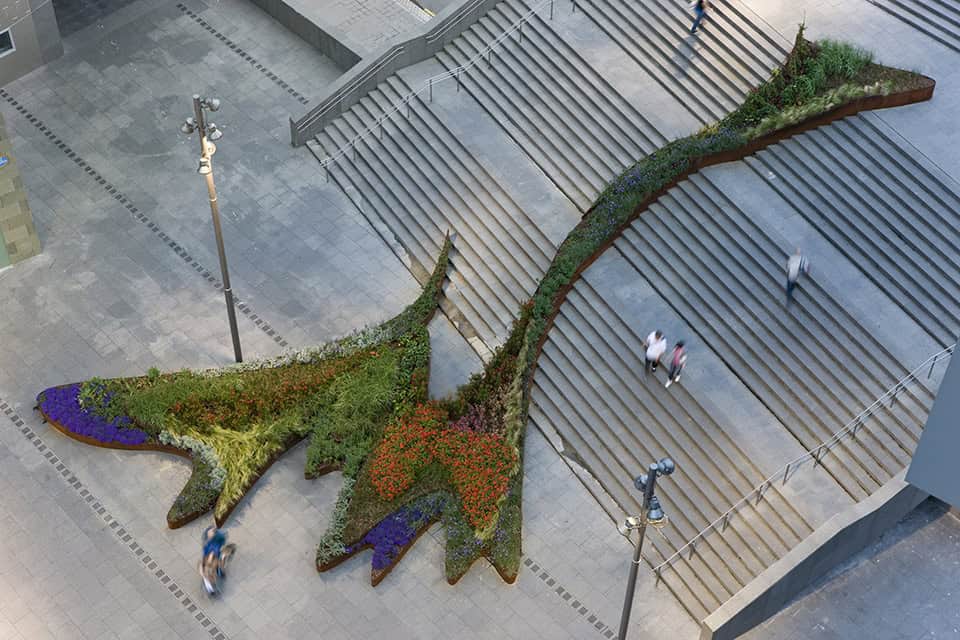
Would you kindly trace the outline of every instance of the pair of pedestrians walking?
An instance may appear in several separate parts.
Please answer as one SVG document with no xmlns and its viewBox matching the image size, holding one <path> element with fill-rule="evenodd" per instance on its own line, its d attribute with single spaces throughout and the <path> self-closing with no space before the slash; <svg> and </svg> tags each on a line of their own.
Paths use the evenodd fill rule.
<svg viewBox="0 0 960 640">
<path fill-rule="evenodd" d="M 655 330 L 649 334 L 643 343 L 645 350 L 645 373 L 656 371 L 667 349 L 667 342 L 661 330 Z M 680 339 L 675 345 L 670 358 L 667 381 L 664 386 L 668 388 L 674 382 L 679 381 L 680 375 L 687 359 L 684 342 Z"/>
</svg>

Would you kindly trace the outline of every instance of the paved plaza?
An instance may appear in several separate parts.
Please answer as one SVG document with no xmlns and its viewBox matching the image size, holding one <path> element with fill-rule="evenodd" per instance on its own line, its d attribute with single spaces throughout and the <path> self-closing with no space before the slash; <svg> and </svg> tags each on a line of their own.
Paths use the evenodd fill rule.
<svg viewBox="0 0 960 640">
<path fill-rule="evenodd" d="M 195 92 L 223 101 L 213 119 L 224 133 L 213 160 L 245 358 L 251 360 L 328 341 L 397 314 L 420 290 L 411 261 L 397 231 L 375 223 L 376 207 L 392 208 L 387 197 L 328 182 L 308 149 L 291 147 L 289 117 L 301 117 L 343 71 L 247 0 L 56 0 L 63 22 L 65 56 L 0 89 L 0 106 L 29 197 L 43 253 L 0 273 L 0 640 L 155 638 L 411 638 L 610 639 L 617 631 L 632 547 L 616 532 L 605 490 L 559 450 L 571 444 L 539 420 L 525 432 L 523 562 L 516 585 L 506 585 L 483 559 L 454 587 L 444 580 L 444 531 L 436 524 L 377 588 L 369 586 L 370 553 L 364 553 L 321 575 L 314 569 L 315 546 L 328 524 L 342 480 L 338 472 L 313 481 L 303 479 L 306 445 L 298 445 L 270 468 L 226 523 L 239 550 L 222 598 L 206 598 L 196 572 L 200 536 L 211 515 L 172 531 L 165 526 L 165 512 L 191 473 L 188 463 L 166 454 L 99 449 L 68 439 L 42 422 L 33 410 L 37 392 L 66 381 L 228 365 L 233 359 L 204 181 L 196 174 L 198 141 L 178 132 Z M 427 123 L 402 173 L 364 157 L 354 162 L 445 185 L 437 192 L 476 193 L 477 210 L 502 212 L 506 224 L 487 234 L 499 242 L 529 234 L 540 243 L 544 266 L 609 176 L 601 176 L 574 199 L 557 187 L 570 166 L 604 159 L 579 141 L 577 128 L 600 129 L 591 110 L 569 126 L 568 153 L 532 152 L 543 136 L 502 127 L 480 99 L 449 82 L 407 122 Z M 958 520 L 930 500 L 877 543 L 818 583 L 750 638 L 864 638 L 921 640 L 959 633 L 957 616 L 924 617 L 934 608 L 954 611 Z M 730 435 L 766 476 L 803 449 L 679 312 L 615 248 L 595 263 L 575 292 L 582 313 L 595 313 L 633 350 L 646 326 L 669 321 L 673 335 L 691 335 L 692 365 L 673 396 L 701 401 L 717 432 Z M 813 37 L 847 38 L 869 47 L 896 38 L 898 51 L 879 50 L 879 61 L 917 69 L 938 79 L 937 101 L 863 117 L 896 143 L 898 158 L 917 158 L 953 189 L 960 130 L 952 124 L 959 98 L 953 58 L 931 54 L 926 39 L 872 5 L 756 0 L 744 11 L 778 47 L 788 43 L 804 11 Z M 906 370 L 942 346 L 884 288 L 863 280 L 861 267 L 776 194 L 777 176 L 730 162 L 697 177 L 727 198 L 726 211 L 747 211 L 773 247 L 802 239 L 812 254 L 823 296 Z M 699 113 L 679 107 L 673 91 L 631 59 L 586 12 L 558 2 L 556 22 L 523 36 L 569 66 L 570 101 L 596 89 L 596 104 L 649 127 L 650 147 L 699 128 Z M 374 51 L 427 18 L 405 0 L 340 0 L 329 19 Z M 700 626 L 668 590 L 643 569 L 633 611 L 630 638 L 697 638 Z M 438 313 L 431 325 L 431 396 L 447 396 L 482 367 L 481 360 L 448 318 Z M 824 470 L 797 475 L 782 490 L 816 526 L 852 501 L 844 494 L 815 493 Z M 440 56 L 401 70 L 393 81 L 414 87 L 446 65 Z M 682 81 L 689 91 L 705 64 L 693 38 Z M 572 398 L 604 376 L 585 367 L 560 396 Z M 525 291 L 505 301 L 482 300 L 510 317 Z M 625 398 L 644 389 L 627 365 Z M 483 256 L 484 233 L 460 236 Z M 833 339 L 803 327 L 815 349 Z M 414 223 L 433 232 L 427 206 Z M 609 473 L 632 492 L 630 473 Z M 637 441 L 632 456 L 661 444 Z M 466 205 L 458 215 L 466 227 L 475 213 Z M 490 75 L 519 66 L 483 66 Z M 447 0 L 416 3 L 440 11 Z M 724 509 L 741 495 L 719 495 Z M 659 485 L 667 495 L 679 475 Z M 528 274 L 530 291 L 542 273 Z"/>
<path fill-rule="evenodd" d="M 604 638 L 617 627 L 630 550 L 603 511 L 541 435 L 531 430 L 526 445 L 524 565 L 516 585 L 508 586 L 482 560 L 454 587 L 443 578 L 443 532 L 435 526 L 379 588 L 370 588 L 368 553 L 320 576 L 312 560 L 339 489 L 339 473 L 314 481 L 303 480 L 304 446 L 298 447 L 274 465 L 227 523 L 239 552 L 224 598 L 210 602 L 203 594 L 194 568 L 205 518 L 173 532 L 164 526 L 165 510 L 189 475 L 189 465 L 175 457 L 90 448 L 51 431 L 32 411 L 35 394 L 48 386 L 91 376 L 141 375 L 151 365 L 165 370 L 226 365 L 232 357 L 203 181 L 196 174 L 196 143 L 176 131 L 198 90 L 224 101 L 216 120 L 224 132 L 215 162 L 234 291 L 248 310 L 238 315 L 247 360 L 325 341 L 395 314 L 417 294 L 419 285 L 347 201 L 333 200 L 307 150 L 290 148 L 286 120 L 340 73 L 330 62 L 245 2 L 183 3 L 138 0 L 65 38 L 65 57 L 3 88 L 0 104 L 21 165 L 43 248 L 42 255 L 0 273 L 0 420 L 0 479 L 4 508 L 0 523 L 0 638 L 331 638 L 368 638 L 378 632 L 398 638 Z M 481 363 L 445 318 L 439 315 L 430 327 L 435 349 L 431 393 L 447 395 Z M 655 612 L 641 602 L 653 590 L 653 577 L 642 575 L 633 625 L 636 634 L 697 629 L 678 604 Z"/>
</svg>

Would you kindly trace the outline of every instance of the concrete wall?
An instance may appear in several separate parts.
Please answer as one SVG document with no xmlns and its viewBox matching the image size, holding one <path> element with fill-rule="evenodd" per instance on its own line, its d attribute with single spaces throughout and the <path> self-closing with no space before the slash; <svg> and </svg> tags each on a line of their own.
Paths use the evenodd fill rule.
<svg viewBox="0 0 960 640">
<path fill-rule="evenodd" d="M 0 87 L 49 62 L 62 55 L 63 49 L 52 3 L 41 0 L 29 0 L 6 7 L 0 14 L 0 31 L 10 28 L 14 44 L 15 51 L 0 57 Z"/>
<path fill-rule="evenodd" d="M 928 497 L 926 493 L 905 482 L 905 472 L 901 472 L 868 498 L 831 518 L 786 555 L 753 580 L 702 622 L 700 640 L 731 640 L 746 632 L 780 610 L 801 591 L 838 564 L 864 548 Z"/>
<path fill-rule="evenodd" d="M 407 39 L 389 46 L 373 55 L 366 56 L 328 88 L 325 96 L 303 117 L 295 121 L 291 119 L 291 143 L 295 146 L 301 146 L 330 122 L 357 102 L 372 89 L 402 68 L 430 58 L 497 4 L 501 0 L 466 0 L 447 7 L 431 20 L 415 30 L 410 31 Z M 273 0 L 255 0 L 268 2 Z"/>
<path fill-rule="evenodd" d="M 0 267 L 6 266 L 4 259 L 5 253 L 10 264 L 14 264 L 40 252 L 40 244 L 33 222 L 26 195 L 17 164 L 12 155 L 12 146 L 6 132 L 2 116 L 0 116 L 0 157 L 6 157 L 6 163 L 0 169 Z"/>
</svg>

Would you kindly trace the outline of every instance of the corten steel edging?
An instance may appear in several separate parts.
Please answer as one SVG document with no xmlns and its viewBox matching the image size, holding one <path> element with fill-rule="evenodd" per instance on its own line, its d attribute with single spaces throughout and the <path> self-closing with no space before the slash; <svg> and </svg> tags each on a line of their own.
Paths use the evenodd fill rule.
<svg viewBox="0 0 960 640">
<path fill-rule="evenodd" d="M 921 76 L 928 82 L 927 86 L 886 95 L 868 96 L 850 101 L 794 125 L 765 134 L 737 149 L 720 152 L 692 159 L 688 168 L 680 172 L 668 183 L 642 201 L 624 223 L 619 226 L 595 252 L 578 266 L 568 283 L 559 289 L 553 300 L 552 309 L 545 322 L 544 330 L 534 349 L 534 359 L 525 379 L 523 405 L 525 415 L 528 407 L 530 389 L 542 349 L 562 305 L 570 291 L 583 274 L 623 233 L 642 213 L 680 182 L 692 174 L 713 165 L 740 160 L 780 141 L 863 111 L 909 105 L 931 99 L 937 82 L 927 76 Z M 594 210 L 596 202 L 584 215 L 581 221 L 567 236 L 568 238 L 585 225 L 586 220 Z M 530 299 L 537 296 L 536 291 Z"/>
<path fill-rule="evenodd" d="M 192 452 L 156 442 L 149 442 L 138 445 L 131 445 L 120 443 L 106 443 L 74 433 L 58 422 L 52 419 L 38 406 L 37 411 L 45 421 L 62 434 L 85 444 L 101 448 L 132 451 L 158 452 L 172 454 L 195 462 Z M 222 516 L 213 516 L 218 527 L 224 524 L 249 491 L 270 467 L 292 447 L 307 436 L 303 436 L 286 443 L 280 451 L 269 458 L 252 477 L 252 481 L 241 497 L 225 511 Z M 215 507 L 216 499 L 211 504 L 201 510 L 187 514 L 180 518 L 172 519 L 167 516 L 167 524 L 170 529 L 177 529 L 206 514 Z"/>
</svg>

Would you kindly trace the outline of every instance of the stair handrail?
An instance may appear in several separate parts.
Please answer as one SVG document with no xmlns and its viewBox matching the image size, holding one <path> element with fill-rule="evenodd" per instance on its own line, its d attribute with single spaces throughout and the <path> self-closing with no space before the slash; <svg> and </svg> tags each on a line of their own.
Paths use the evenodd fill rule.
<svg viewBox="0 0 960 640">
<path fill-rule="evenodd" d="M 401 111 L 406 107 L 409 115 L 410 102 L 425 92 L 429 92 L 432 101 L 433 85 L 451 79 L 456 79 L 459 88 L 460 74 L 467 71 L 487 57 L 488 62 L 492 64 L 492 56 L 498 45 L 518 31 L 522 41 L 522 27 L 543 8 L 550 7 L 550 14 L 552 19 L 555 0 L 540 0 L 542 1 L 530 9 L 481 50 L 462 65 L 428 78 L 424 80 L 420 88 L 402 96 L 399 102 L 379 116 L 374 124 L 368 127 L 349 140 L 347 146 L 338 148 L 337 152 L 319 160 L 322 168 L 329 175 L 330 166 L 348 154 L 352 149 L 355 155 L 358 151 L 358 144 L 382 128 L 384 121 L 393 120 L 393 116 Z"/>
<path fill-rule="evenodd" d="M 918 381 L 917 374 L 929 366 L 927 377 L 929 379 L 938 361 L 953 354 L 958 344 L 954 343 L 929 357 L 898 381 L 873 402 L 828 439 L 789 462 L 764 480 L 712 522 L 706 526 L 671 555 L 652 569 L 659 583 L 664 566 L 670 565 L 686 551 L 694 552 L 698 541 L 704 538 L 711 532 L 724 531 L 733 514 L 749 502 L 754 500 L 759 504 L 765 490 L 782 479 L 782 484 L 786 484 L 792 470 L 813 458 L 815 466 L 821 463 L 822 457 L 848 436 L 855 435 L 858 430 L 865 426 L 865 420 L 869 417 L 888 400 L 895 401 L 898 394 L 907 389 L 907 384 Z"/>
</svg>

